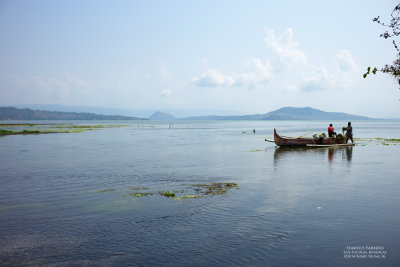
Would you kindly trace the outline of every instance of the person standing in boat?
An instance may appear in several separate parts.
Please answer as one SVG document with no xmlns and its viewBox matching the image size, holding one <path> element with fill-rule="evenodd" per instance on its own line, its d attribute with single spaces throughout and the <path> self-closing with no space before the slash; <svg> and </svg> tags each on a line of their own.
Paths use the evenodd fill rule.
<svg viewBox="0 0 400 267">
<path fill-rule="evenodd" d="M 354 143 L 353 140 L 353 136 L 351 122 L 348 122 L 348 126 L 347 127 L 343 127 L 344 130 L 346 130 L 346 135 L 345 133 L 346 139 L 346 143 L 347 143 L 349 139 L 350 139 L 352 143 Z"/>
<path fill-rule="evenodd" d="M 328 136 L 331 137 L 336 136 L 336 132 L 335 134 L 333 126 L 331 123 L 328 128 Z"/>
</svg>

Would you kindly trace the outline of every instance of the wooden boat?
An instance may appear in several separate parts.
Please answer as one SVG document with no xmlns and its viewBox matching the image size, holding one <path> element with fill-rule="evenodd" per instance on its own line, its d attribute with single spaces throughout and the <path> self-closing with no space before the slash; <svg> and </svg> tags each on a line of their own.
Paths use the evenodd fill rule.
<svg viewBox="0 0 400 267">
<path fill-rule="evenodd" d="M 300 146 L 306 147 L 307 145 L 312 146 L 314 145 L 332 146 L 340 144 L 346 144 L 347 142 L 346 137 L 343 138 L 343 139 L 332 137 L 321 138 L 315 139 L 311 137 L 289 137 L 281 136 L 277 134 L 276 129 L 274 129 L 274 140 L 275 144 L 279 146 L 294 147 L 302 147 Z"/>
<path fill-rule="evenodd" d="M 339 147 L 346 147 L 355 146 L 355 144 L 353 143 L 349 143 L 347 144 L 333 144 L 325 145 L 321 144 L 323 145 L 315 144 L 307 144 L 306 147 L 317 148 L 323 148 L 330 147 L 328 148 L 334 147 L 332 148 Z"/>
</svg>

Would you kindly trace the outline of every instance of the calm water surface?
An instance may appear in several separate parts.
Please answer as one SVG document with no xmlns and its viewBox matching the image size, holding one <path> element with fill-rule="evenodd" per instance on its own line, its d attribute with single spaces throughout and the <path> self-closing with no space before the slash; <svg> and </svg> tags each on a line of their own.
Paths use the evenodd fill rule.
<svg viewBox="0 0 400 267">
<path fill-rule="evenodd" d="M 272 139 L 274 126 L 282 135 L 299 136 L 307 132 L 318 133 L 325 132 L 329 122 L 292 122 L 229 121 L 195 122 L 174 122 L 173 128 L 169 128 L 169 122 L 144 122 L 148 127 L 140 128 L 134 123 L 128 127 L 103 129 L 79 133 L 5 136 L 0 139 L 0 265 L 86 266 L 155 266 L 159 265 L 178 266 L 368 266 L 400 266 L 400 143 L 383 141 L 375 138 L 400 138 L 400 121 L 371 121 L 353 122 L 355 137 L 363 138 L 353 148 L 321 149 L 278 149 L 274 144 L 265 142 L 264 138 Z M 194 185 L 220 182 L 238 183 L 239 187 L 231 189 L 225 194 L 192 199 L 176 200 L 162 196 L 157 192 L 174 191 L 181 197 Z M 154 195 L 137 197 L 131 187 L 146 187 L 140 190 Z M 363 257 L 369 250 L 375 251 L 381 258 Z M 347 122 L 333 122 L 338 133 Z M 96 122 L 96 124 L 114 124 L 119 122 Z M 87 125 L 94 122 L 75 122 Z"/>
</svg>

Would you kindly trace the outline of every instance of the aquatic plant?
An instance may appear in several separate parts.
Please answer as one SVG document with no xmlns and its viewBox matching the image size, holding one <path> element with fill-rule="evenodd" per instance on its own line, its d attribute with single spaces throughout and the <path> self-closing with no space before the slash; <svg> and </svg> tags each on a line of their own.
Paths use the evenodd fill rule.
<svg viewBox="0 0 400 267">
<path fill-rule="evenodd" d="M 165 191 L 163 195 L 166 197 L 175 197 L 175 193 L 169 192 L 170 191 Z"/>
<path fill-rule="evenodd" d="M 30 130 L 16 131 L 12 131 L 1 129 L 0 130 L 0 135 L 11 135 L 24 134 L 22 135 L 29 134 L 35 134 L 46 133 L 50 133 L 48 132 L 41 131 L 35 130 Z"/>
<path fill-rule="evenodd" d="M 107 188 L 109 189 L 105 189 L 97 191 L 97 193 L 109 192 L 114 191 L 116 190 L 113 188 Z"/>
<path fill-rule="evenodd" d="M 153 195 L 153 193 L 147 192 L 134 192 L 136 193 L 131 193 L 128 195 L 137 197 L 148 196 Z"/>
<path fill-rule="evenodd" d="M 0 129 L 0 134 L 10 134 L 13 132 L 11 131 Z"/>
<path fill-rule="evenodd" d="M 60 124 L 0 124 L 0 126 L 9 127 L 16 127 L 14 126 L 23 127 L 32 127 L 44 125 L 49 125 L 50 127 L 46 129 L 34 130 L 29 129 L 25 129 L 21 131 L 15 131 L 0 129 L 0 136 L 22 134 L 22 135 L 31 134 L 38 134 L 61 133 L 76 133 L 80 132 L 100 129 L 105 128 L 126 127 L 131 125 L 82 125 Z"/>
<path fill-rule="evenodd" d="M 187 195 L 182 197 L 183 199 L 192 198 L 201 198 L 199 196 L 195 195 Z"/>
<path fill-rule="evenodd" d="M 210 184 L 201 184 L 193 185 L 193 190 L 194 190 L 198 192 L 203 191 L 201 192 L 205 195 L 222 195 L 227 193 L 227 190 L 234 188 L 239 188 L 239 186 L 235 183 L 214 183 Z"/>
<path fill-rule="evenodd" d="M 344 136 L 343 135 L 339 133 L 336 137 L 336 139 L 343 140 L 344 138 Z"/>
<path fill-rule="evenodd" d="M 149 188 L 148 187 L 144 187 L 134 186 L 135 187 L 130 187 L 129 190 L 134 190 L 132 191 L 141 190 L 148 190 Z"/>
</svg>

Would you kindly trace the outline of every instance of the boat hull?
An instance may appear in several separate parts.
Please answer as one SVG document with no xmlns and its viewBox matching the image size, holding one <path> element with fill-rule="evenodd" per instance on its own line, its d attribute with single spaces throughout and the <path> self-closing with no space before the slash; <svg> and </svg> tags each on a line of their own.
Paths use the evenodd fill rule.
<svg viewBox="0 0 400 267">
<path fill-rule="evenodd" d="M 347 143 L 345 139 L 339 139 L 331 137 L 326 138 L 317 140 L 312 139 L 314 138 L 306 137 L 301 137 L 297 138 L 291 137 L 287 137 L 281 136 L 277 134 L 276 129 L 274 129 L 274 140 L 275 144 L 279 146 L 294 147 L 304 147 L 308 145 L 328 145 L 343 144 Z"/>
</svg>

